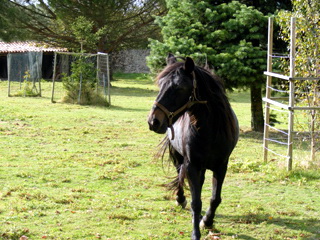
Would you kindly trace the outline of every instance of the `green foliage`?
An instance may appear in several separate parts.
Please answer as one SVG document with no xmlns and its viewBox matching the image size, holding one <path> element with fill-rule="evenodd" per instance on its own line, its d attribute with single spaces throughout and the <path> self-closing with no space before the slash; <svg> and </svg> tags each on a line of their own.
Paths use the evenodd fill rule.
<svg viewBox="0 0 320 240">
<path fill-rule="evenodd" d="M 21 90 L 21 96 L 32 97 L 36 97 L 40 96 L 39 92 L 38 91 L 37 87 L 36 87 L 34 82 L 26 81 L 24 81 L 23 84 L 23 90 Z"/>
<path fill-rule="evenodd" d="M 21 10 L 21 9 L 14 7 L 14 6 L 11 1 L 0 1 L 0 38 L 4 41 L 19 41 L 28 39 L 30 37 L 30 32 L 25 28 L 21 28 L 18 30 L 12 26 L 17 24 L 17 19 L 19 18 L 21 22 L 23 22 L 27 23 L 28 21 L 28 17 Z M 28 9 L 28 7 L 25 8 Z"/>
<path fill-rule="evenodd" d="M 314 77 L 318 75 L 318 66 L 320 65 L 318 57 L 320 54 L 320 45 L 318 40 L 320 36 L 320 30 L 319 15 L 320 5 L 319 1 L 307 1 L 293 0 L 294 7 L 293 12 L 285 11 L 280 11 L 276 20 L 281 28 L 281 38 L 289 44 L 290 40 L 290 17 L 297 17 L 296 26 L 296 31 L 297 35 L 296 40 L 296 57 L 295 55 L 296 67 L 295 72 L 297 76 L 306 77 Z M 283 69 L 286 70 L 288 73 L 288 69 Z"/>
<path fill-rule="evenodd" d="M 79 1 L 69 0 L 27 1 L 14 0 L 10 1 L 0 1 L 0 38 L 8 41 L 17 40 L 35 40 L 72 49 L 79 49 L 79 41 L 86 52 L 110 52 L 129 47 L 146 47 L 148 37 L 158 38 L 159 33 L 158 28 L 153 24 L 154 16 L 163 14 L 166 11 L 162 0 L 147 0 L 142 2 L 134 0 L 108 1 L 99 1 L 85 0 Z"/>
<path fill-rule="evenodd" d="M 279 12 L 277 20 L 281 28 L 281 38 L 289 44 L 290 40 L 290 17 L 296 17 L 296 37 L 295 72 L 296 76 L 309 78 L 316 77 L 320 77 L 319 71 L 320 67 L 320 44 L 319 40 L 320 36 L 320 17 L 319 13 L 320 9 L 320 2 L 316 0 L 305 1 L 301 0 L 293 0 L 293 12 L 285 11 Z M 319 85 L 320 81 L 310 80 L 306 81 L 295 81 L 296 91 L 296 99 L 298 105 L 313 107 L 319 107 L 320 105 Z M 320 111 L 311 110 L 304 113 L 305 118 L 309 118 L 307 123 L 301 124 L 298 127 L 303 131 L 307 131 L 311 132 L 311 159 L 314 160 L 316 151 L 320 151 L 319 144 L 319 134 L 316 132 L 320 130 Z M 289 72 L 289 63 L 285 60 L 282 65 L 283 71 L 287 73 Z"/>
<path fill-rule="evenodd" d="M 21 85 L 20 86 L 20 90 L 15 94 L 12 96 L 25 97 L 36 97 L 40 96 L 39 90 L 38 89 L 36 85 L 37 83 L 36 82 L 31 80 L 31 76 L 29 71 L 26 71 L 24 76 L 23 77 L 23 81 Z"/>
<path fill-rule="evenodd" d="M 148 64 L 152 71 L 156 72 L 163 66 L 164 56 L 171 52 L 178 56 L 191 56 L 199 62 L 203 64 L 207 63 L 214 68 L 217 74 L 226 80 L 227 87 L 232 88 L 232 87 L 247 86 L 253 82 L 262 83 L 262 72 L 266 68 L 265 47 L 265 33 L 267 24 L 267 20 L 262 13 L 255 9 L 235 1 L 228 3 L 223 3 L 218 5 L 210 4 L 209 1 L 177 0 L 168 0 L 167 5 L 169 10 L 166 16 L 157 18 L 157 24 L 161 27 L 162 31 L 163 41 L 153 40 L 150 43 L 151 53 L 148 59 Z"/>
<path fill-rule="evenodd" d="M 106 27 L 101 28 L 95 32 L 93 31 L 94 29 L 94 22 L 89 20 L 85 17 L 81 16 L 76 18 L 75 23 L 74 21 L 71 25 L 71 29 L 76 39 L 81 45 L 81 52 L 83 52 L 83 47 L 84 43 L 88 48 L 93 48 L 97 45 L 99 41 L 106 32 Z"/>
<path fill-rule="evenodd" d="M 157 22 L 161 29 L 163 41 L 151 40 L 150 44 L 151 52 L 147 60 L 148 65 L 153 73 L 164 67 L 164 58 L 170 52 L 178 56 L 189 56 L 195 59 L 198 65 L 208 66 L 215 71 L 215 73 L 224 79 L 225 87 L 229 89 L 236 88 L 250 88 L 252 100 L 252 128 L 256 131 L 262 131 L 264 126 L 261 93 L 261 88 L 266 79 L 262 72 L 266 69 L 266 44 L 267 18 L 260 12 L 256 9 L 240 3 L 236 1 L 225 3 L 219 3 L 210 1 L 182 0 L 167 0 L 168 12 L 166 16 L 157 18 Z"/>
<path fill-rule="evenodd" d="M 79 55 L 75 61 L 71 65 L 71 72 L 72 72 L 70 76 L 64 76 L 62 79 L 63 83 L 63 87 L 64 87 L 66 91 L 66 95 L 63 100 L 63 102 L 72 103 L 76 103 L 86 105 L 97 105 L 108 106 L 107 100 L 96 90 L 97 88 L 96 69 L 93 62 L 87 61 L 85 55 Z"/>
</svg>

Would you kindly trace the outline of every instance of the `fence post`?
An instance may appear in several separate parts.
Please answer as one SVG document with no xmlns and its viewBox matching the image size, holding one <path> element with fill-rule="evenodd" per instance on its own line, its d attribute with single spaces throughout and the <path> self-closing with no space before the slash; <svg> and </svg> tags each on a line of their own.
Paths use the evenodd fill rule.
<svg viewBox="0 0 320 240">
<path fill-rule="evenodd" d="M 101 68 L 100 63 L 100 56 L 98 52 L 97 56 L 97 60 L 96 73 L 96 92 L 98 96 L 99 92 L 100 78 L 101 69 L 100 71 Z"/>
<path fill-rule="evenodd" d="M 108 88 L 108 98 L 109 106 L 111 106 L 111 98 L 110 94 L 111 82 L 110 76 L 109 61 L 109 54 L 107 54 L 107 64 L 108 62 L 107 67 L 107 74 L 108 86 L 107 84 Z"/>
<path fill-rule="evenodd" d="M 288 154 L 287 169 L 288 171 L 292 170 L 293 147 L 293 136 L 294 114 L 294 109 L 293 111 L 294 103 L 295 88 L 293 79 L 295 76 L 295 53 L 296 31 L 296 18 L 292 17 L 291 20 L 291 25 L 290 40 L 291 38 L 290 47 L 290 70 L 289 95 L 289 114 L 288 135 Z"/>
<path fill-rule="evenodd" d="M 264 162 L 267 162 L 268 154 L 268 142 L 269 134 L 270 114 L 270 103 L 266 102 L 265 105 L 265 113 L 264 134 L 263 146 L 264 150 Z M 273 18 L 269 16 L 268 29 L 268 41 L 267 70 L 268 72 L 272 72 L 272 63 L 273 43 Z M 272 76 L 267 75 L 266 92 L 266 98 L 270 100 L 271 94 L 271 90 L 269 87 L 272 83 Z"/>
<path fill-rule="evenodd" d="M 78 100 L 78 104 L 81 104 L 81 98 L 82 90 L 82 86 L 83 76 L 81 71 L 80 76 L 80 82 L 79 87 Z"/>
<path fill-rule="evenodd" d="M 12 62 L 11 58 L 11 54 L 9 53 L 7 56 L 7 63 L 8 79 L 8 97 L 12 96 L 11 95 L 10 90 L 11 92 L 11 81 L 10 83 L 11 77 L 11 70 L 10 72 L 11 66 L 11 60 Z"/>
<path fill-rule="evenodd" d="M 52 84 L 52 91 L 51 102 L 54 103 L 54 100 L 55 86 L 56 70 L 57 60 L 57 54 L 55 51 L 54 56 L 54 62 L 53 69 Z"/>
<path fill-rule="evenodd" d="M 42 97 L 41 81 L 42 76 L 42 65 L 41 63 L 41 68 L 39 70 L 38 68 L 38 64 L 37 67 L 38 73 L 40 72 L 41 74 L 41 78 L 38 78 L 38 83 L 39 87 L 39 96 Z M 41 62 L 43 61 L 43 52 L 41 52 Z M 38 60 L 39 55 L 37 53 L 36 60 L 37 58 L 37 62 L 39 62 L 39 58 Z M 40 76 L 37 74 L 38 77 Z"/>
</svg>

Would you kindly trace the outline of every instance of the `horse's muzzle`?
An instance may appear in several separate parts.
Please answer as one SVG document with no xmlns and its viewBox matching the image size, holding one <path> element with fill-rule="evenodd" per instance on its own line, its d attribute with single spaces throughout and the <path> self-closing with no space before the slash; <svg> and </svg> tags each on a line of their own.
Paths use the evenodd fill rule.
<svg viewBox="0 0 320 240">
<path fill-rule="evenodd" d="M 148 121 L 149 127 L 150 130 L 160 134 L 162 134 L 166 133 L 167 127 L 162 125 L 158 119 L 153 119 Z"/>
<path fill-rule="evenodd" d="M 148 118 L 149 129 L 157 133 L 162 134 L 166 133 L 167 129 L 167 123 L 166 119 L 164 115 L 161 111 L 157 111 L 152 111 L 151 112 Z"/>
</svg>

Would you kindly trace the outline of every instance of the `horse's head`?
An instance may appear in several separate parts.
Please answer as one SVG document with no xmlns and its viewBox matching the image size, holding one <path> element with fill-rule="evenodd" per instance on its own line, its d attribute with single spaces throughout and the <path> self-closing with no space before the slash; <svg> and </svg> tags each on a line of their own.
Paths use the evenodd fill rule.
<svg viewBox="0 0 320 240">
<path fill-rule="evenodd" d="M 160 89 L 159 93 L 151 110 L 149 116 L 148 121 L 150 130 L 152 130 L 157 133 L 165 133 L 168 127 L 171 127 L 174 122 L 189 108 L 190 103 L 192 103 L 191 97 L 193 96 L 194 87 L 194 77 L 193 73 L 195 66 L 193 60 L 190 58 L 186 58 L 185 62 L 177 62 L 177 59 L 170 53 L 167 59 L 167 67 L 159 74 L 158 78 L 158 84 Z"/>
</svg>

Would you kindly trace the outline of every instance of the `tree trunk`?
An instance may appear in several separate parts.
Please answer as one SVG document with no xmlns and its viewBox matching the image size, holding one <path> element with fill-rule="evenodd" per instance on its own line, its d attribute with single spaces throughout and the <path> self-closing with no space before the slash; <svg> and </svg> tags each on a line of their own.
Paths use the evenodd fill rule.
<svg viewBox="0 0 320 240">
<path fill-rule="evenodd" d="M 262 107 L 261 87 L 259 84 L 252 83 L 250 87 L 251 105 L 251 126 L 253 131 L 262 132 L 263 132 L 264 128 L 263 108 Z"/>
</svg>

